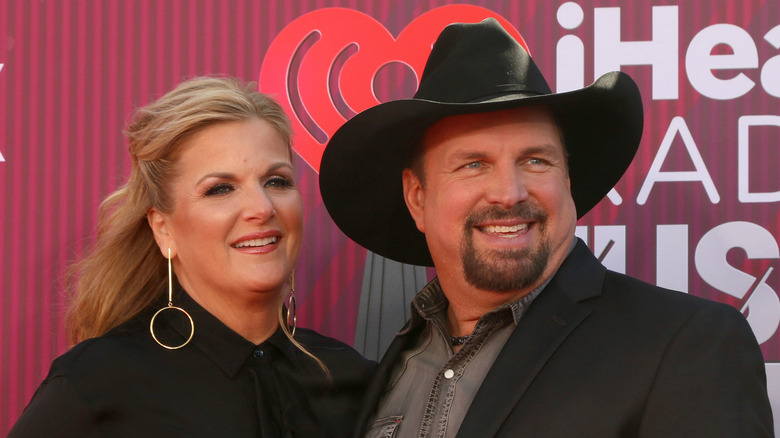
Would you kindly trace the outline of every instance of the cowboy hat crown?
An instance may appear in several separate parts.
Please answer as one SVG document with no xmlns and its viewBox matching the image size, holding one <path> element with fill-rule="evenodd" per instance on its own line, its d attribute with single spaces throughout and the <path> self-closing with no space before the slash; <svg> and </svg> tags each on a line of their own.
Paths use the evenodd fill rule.
<svg viewBox="0 0 780 438">
<path fill-rule="evenodd" d="M 419 87 L 413 98 L 432 101 L 458 103 L 479 102 L 496 98 L 504 98 L 508 95 L 519 94 L 535 95 L 551 93 L 549 86 L 527 51 L 508 33 L 504 30 L 496 20 L 491 18 L 477 25 L 471 24 L 457 23 L 447 26 L 442 32 L 433 47 L 423 72 Z"/>
</svg>

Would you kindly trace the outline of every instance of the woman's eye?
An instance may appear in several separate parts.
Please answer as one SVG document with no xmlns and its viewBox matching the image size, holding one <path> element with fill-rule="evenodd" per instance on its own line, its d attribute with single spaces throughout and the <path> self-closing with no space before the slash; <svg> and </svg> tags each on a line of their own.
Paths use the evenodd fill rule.
<svg viewBox="0 0 780 438">
<path fill-rule="evenodd" d="M 266 181 L 265 187 L 274 188 L 289 188 L 294 186 L 293 180 L 280 176 L 274 176 Z"/>
<path fill-rule="evenodd" d="M 205 196 L 214 196 L 223 195 L 233 191 L 234 187 L 230 184 L 226 183 L 220 183 L 211 187 L 205 192 Z"/>
</svg>

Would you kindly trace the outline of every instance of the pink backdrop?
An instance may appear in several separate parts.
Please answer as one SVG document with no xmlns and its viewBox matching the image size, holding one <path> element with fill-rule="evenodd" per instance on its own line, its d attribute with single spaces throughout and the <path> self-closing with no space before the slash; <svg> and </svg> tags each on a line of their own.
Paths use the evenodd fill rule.
<svg viewBox="0 0 780 438">
<path fill-rule="evenodd" d="M 46 373 L 52 359 L 64 351 L 62 270 L 92 242 L 98 203 L 125 179 L 129 166 L 122 129 L 133 108 L 145 104 L 192 75 L 227 74 L 258 82 L 261 90 L 275 95 L 293 116 L 296 128 L 297 168 L 305 203 L 306 235 L 298 268 L 299 322 L 349 343 L 354 339 L 365 251 L 345 238 L 330 221 L 319 197 L 316 172 L 322 148 L 328 137 L 347 117 L 381 100 L 411 96 L 431 42 L 446 23 L 495 16 L 524 39 L 553 89 L 564 90 L 590 83 L 601 72 L 620 68 L 635 77 L 643 92 L 646 128 L 638 157 L 610 197 L 580 221 L 578 232 L 609 267 L 651 282 L 730 304 L 744 311 L 762 345 L 770 377 L 770 396 L 780 399 L 774 363 L 780 361 L 780 340 L 775 332 L 780 322 L 780 207 L 780 2 L 775 0 L 653 1 L 473 0 L 454 6 L 448 1 L 294 1 L 283 0 L 35 1 L 0 0 L 0 170 L 0 249 L 0 435 L 7 432 Z"/>
</svg>

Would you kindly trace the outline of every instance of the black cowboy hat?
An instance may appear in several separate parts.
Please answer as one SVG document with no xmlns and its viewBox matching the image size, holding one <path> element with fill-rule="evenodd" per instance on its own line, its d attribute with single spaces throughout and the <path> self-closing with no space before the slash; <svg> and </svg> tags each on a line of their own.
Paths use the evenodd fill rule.
<svg viewBox="0 0 780 438">
<path fill-rule="evenodd" d="M 400 262 L 417 265 L 434 266 L 423 234 L 418 230 L 405 204 L 402 189 L 402 170 L 406 167 L 410 149 L 430 125 L 446 116 L 484 112 L 542 104 L 553 109 L 562 130 L 568 161 L 572 195 L 579 218 L 595 206 L 619 180 L 632 161 L 640 142 L 643 126 L 643 111 L 640 93 L 634 81 L 623 72 L 610 72 L 597 79 L 592 85 L 575 91 L 553 94 L 541 73 L 527 52 L 495 19 L 489 18 L 479 23 L 447 25 L 435 42 L 414 97 L 380 104 L 358 114 L 344 124 L 331 138 L 323 154 L 320 169 L 320 190 L 326 208 L 338 227 L 354 241 L 377 254 Z"/>
</svg>

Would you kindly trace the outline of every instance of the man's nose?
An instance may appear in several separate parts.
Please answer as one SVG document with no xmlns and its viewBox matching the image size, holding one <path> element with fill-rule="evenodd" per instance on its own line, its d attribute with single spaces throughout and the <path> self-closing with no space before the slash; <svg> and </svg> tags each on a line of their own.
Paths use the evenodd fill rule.
<svg viewBox="0 0 780 438">
<path fill-rule="evenodd" d="M 498 167 L 490 179 L 490 183 L 486 195 L 489 202 L 503 206 L 508 208 L 516 204 L 527 200 L 529 195 L 527 187 L 527 182 L 521 170 L 516 165 L 508 166 Z"/>
</svg>

